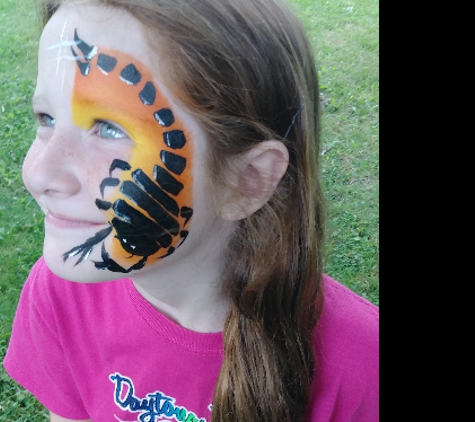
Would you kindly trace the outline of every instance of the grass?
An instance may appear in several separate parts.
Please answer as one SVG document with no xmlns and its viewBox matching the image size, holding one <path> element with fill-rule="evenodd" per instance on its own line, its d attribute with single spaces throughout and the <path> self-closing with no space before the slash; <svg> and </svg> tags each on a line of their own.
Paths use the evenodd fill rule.
<svg viewBox="0 0 475 422">
<path fill-rule="evenodd" d="M 379 168 L 378 146 L 379 134 L 379 39 L 378 4 L 376 0 L 361 0 L 357 2 L 349 0 L 291 0 L 303 22 L 315 49 L 324 106 L 322 166 L 325 189 L 329 205 L 328 254 L 326 272 L 375 304 L 379 304 Z M 38 29 L 33 0 L 0 0 L 0 249 L 2 253 L 0 272 L 0 358 L 4 356 L 10 335 L 12 321 L 21 287 L 32 265 L 41 254 L 42 242 L 42 220 L 39 209 L 23 186 L 21 179 L 21 162 L 34 136 L 35 130 L 30 108 L 30 99 L 34 88 Z M 46 413 L 33 397 L 15 384 L 0 366 L 0 422 L 46 421 Z"/>
<path fill-rule="evenodd" d="M 292 0 L 297 12 L 303 21 L 315 50 L 324 107 L 323 119 L 323 179 L 329 210 L 327 256 L 326 272 L 372 302 L 379 305 L 379 60 L 379 12 L 377 0 L 361 0 L 357 2 L 352 0 Z"/>
<path fill-rule="evenodd" d="M 8 343 L 14 313 L 20 290 L 32 264 L 41 255 L 42 239 L 42 226 L 37 207 L 21 182 L 21 163 L 35 133 L 30 106 L 30 101 L 34 87 L 36 52 L 36 20 L 32 0 L 0 0 L 0 248 L 2 255 L 0 274 L 0 355 L 3 359 Z M 6 422 L 46 421 L 46 411 L 32 396 L 9 379 L 2 367 L 0 369 L 0 421 Z"/>
</svg>

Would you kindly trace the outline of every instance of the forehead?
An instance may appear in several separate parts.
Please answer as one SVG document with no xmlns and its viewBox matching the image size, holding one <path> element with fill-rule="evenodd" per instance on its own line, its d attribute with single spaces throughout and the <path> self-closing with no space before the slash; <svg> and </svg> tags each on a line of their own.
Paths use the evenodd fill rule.
<svg viewBox="0 0 475 422">
<path fill-rule="evenodd" d="M 40 42 L 40 49 L 47 49 L 61 43 L 67 44 L 74 41 L 74 30 L 79 28 L 83 33 L 87 33 L 89 38 L 94 39 L 94 43 L 108 48 L 121 50 L 123 52 L 134 56 L 146 64 L 150 52 L 144 38 L 143 28 L 140 22 L 124 10 L 107 6 L 95 6 L 87 5 L 75 6 L 63 6 L 56 12 L 45 26 Z"/>
<path fill-rule="evenodd" d="M 113 50 L 119 52 L 123 56 L 130 56 L 133 62 L 138 62 L 149 70 L 158 90 L 164 95 L 183 117 L 190 121 L 189 114 L 165 82 L 163 76 L 166 72 L 164 64 L 164 55 L 156 49 L 160 43 L 155 44 L 152 51 L 149 43 L 150 37 L 146 36 L 146 30 L 140 22 L 124 9 L 101 5 L 84 5 L 76 6 L 68 4 L 60 7 L 46 24 L 40 39 L 38 55 L 38 74 L 34 102 L 39 98 L 50 96 L 51 92 L 60 91 L 65 98 L 72 90 L 77 63 L 72 51 L 72 47 L 76 47 L 75 33 L 78 33 L 81 39 L 88 44 L 103 50 Z"/>
<path fill-rule="evenodd" d="M 72 62 L 69 52 L 74 39 L 75 30 L 79 31 L 96 45 L 111 49 L 119 50 L 134 57 L 152 69 L 151 52 L 145 38 L 144 29 L 141 23 L 123 9 L 113 8 L 106 6 L 100 6 L 82 5 L 78 7 L 68 5 L 62 7 L 54 14 L 45 27 L 40 40 L 39 51 L 40 64 L 44 66 L 50 63 L 55 64 L 62 59 Z"/>
</svg>

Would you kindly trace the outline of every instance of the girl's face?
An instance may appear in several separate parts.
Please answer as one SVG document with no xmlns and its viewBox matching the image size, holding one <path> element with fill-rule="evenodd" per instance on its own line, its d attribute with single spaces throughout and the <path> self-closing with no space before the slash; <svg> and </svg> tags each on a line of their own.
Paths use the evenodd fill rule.
<svg viewBox="0 0 475 422">
<path fill-rule="evenodd" d="M 63 7 L 54 15 L 45 28 L 40 41 L 37 85 L 33 100 L 33 109 L 38 121 L 37 136 L 26 157 L 23 168 L 24 183 L 45 213 L 44 256 L 49 267 L 57 274 L 70 280 L 88 282 L 116 279 L 127 273 L 159 268 L 162 262 L 177 266 L 196 260 L 219 247 L 218 222 L 204 168 L 206 141 L 198 125 L 161 82 L 160 71 L 152 61 L 157 55 L 150 51 L 139 22 L 123 11 L 97 6 L 84 6 L 80 9 Z"/>
</svg>

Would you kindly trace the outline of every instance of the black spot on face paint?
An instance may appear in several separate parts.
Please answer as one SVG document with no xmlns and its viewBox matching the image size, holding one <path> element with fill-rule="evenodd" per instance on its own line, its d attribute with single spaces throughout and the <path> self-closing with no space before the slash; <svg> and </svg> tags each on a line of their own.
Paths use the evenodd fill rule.
<svg viewBox="0 0 475 422">
<path fill-rule="evenodd" d="M 180 149 L 184 147 L 186 143 L 186 139 L 184 134 L 183 131 L 179 130 L 171 130 L 173 131 L 165 132 L 163 135 L 165 144 L 169 147 L 173 149 Z"/>
<path fill-rule="evenodd" d="M 112 71 L 115 67 L 117 63 L 117 60 L 113 57 L 109 56 L 105 54 L 99 54 L 97 64 L 98 68 L 107 74 Z"/>
<path fill-rule="evenodd" d="M 136 67 L 132 64 L 129 64 L 122 70 L 120 75 L 120 79 L 127 83 L 129 85 L 136 85 L 140 82 L 142 77 L 140 73 Z"/>
<path fill-rule="evenodd" d="M 139 94 L 139 97 L 144 105 L 148 105 L 148 106 L 152 105 L 155 101 L 156 97 L 156 91 L 154 86 L 151 82 L 147 82 L 142 90 Z"/>
<path fill-rule="evenodd" d="M 179 175 L 183 172 L 186 167 L 186 160 L 185 158 L 172 153 L 167 151 L 162 150 L 160 154 L 161 159 L 163 163 L 167 168 L 169 170 L 174 173 Z"/>
<path fill-rule="evenodd" d="M 164 108 L 154 113 L 155 118 L 159 124 L 165 127 L 171 126 L 175 121 L 174 116 L 171 110 L 169 109 Z"/>
</svg>

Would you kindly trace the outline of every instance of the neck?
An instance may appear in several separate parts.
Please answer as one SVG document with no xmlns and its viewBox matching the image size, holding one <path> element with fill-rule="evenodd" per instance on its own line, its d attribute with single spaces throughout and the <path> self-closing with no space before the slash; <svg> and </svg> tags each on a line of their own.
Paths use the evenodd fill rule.
<svg viewBox="0 0 475 422">
<path fill-rule="evenodd" d="M 220 288 L 213 283 L 204 281 L 200 283 L 197 277 L 190 277 L 190 278 L 175 282 L 173 288 L 158 288 L 162 283 L 155 283 L 159 286 L 151 286 L 140 281 L 133 280 L 135 286 L 138 292 L 150 303 L 165 316 L 187 329 L 197 332 L 206 333 L 219 332 L 223 330 L 224 324 L 230 308 L 229 301 L 219 294 Z"/>
<path fill-rule="evenodd" d="M 183 327 L 193 331 L 206 333 L 219 332 L 223 330 L 224 324 L 231 307 L 229 299 L 223 293 L 221 277 L 223 261 L 222 253 L 223 249 L 221 239 L 211 239 L 218 230 L 210 231 L 208 246 L 204 248 L 195 246 L 193 240 L 187 241 L 173 254 L 158 262 L 135 273 L 131 278 L 140 294 L 158 310 L 163 314 Z M 222 233 L 215 236 L 223 236 Z"/>
</svg>

